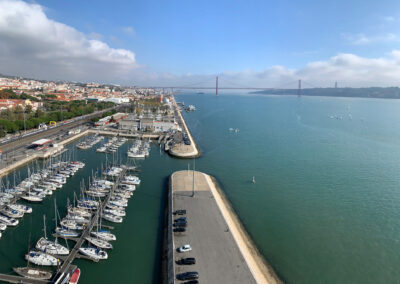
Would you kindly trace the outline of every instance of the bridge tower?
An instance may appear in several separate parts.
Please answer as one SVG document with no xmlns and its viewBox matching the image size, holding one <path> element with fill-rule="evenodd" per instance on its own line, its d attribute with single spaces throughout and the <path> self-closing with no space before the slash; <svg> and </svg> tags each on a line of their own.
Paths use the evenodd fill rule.
<svg viewBox="0 0 400 284">
<path fill-rule="evenodd" d="M 335 90 L 338 86 L 338 84 L 336 80 L 335 83 Z"/>
<path fill-rule="evenodd" d="M 301 97 L 301 79 L 299 79 L 298 82 L 298 97 Z"/>
<path fill-rule="evenodd" d="M 216 76 L 216 96 L 218 96 L 218 76 Z"/>
</svg>

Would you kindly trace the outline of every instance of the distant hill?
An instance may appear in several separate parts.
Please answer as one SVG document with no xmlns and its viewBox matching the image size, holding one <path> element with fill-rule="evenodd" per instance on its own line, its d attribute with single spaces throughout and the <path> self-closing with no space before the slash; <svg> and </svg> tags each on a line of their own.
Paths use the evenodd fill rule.
<svg viewBox="0 0 400 284">
<path fill-rule="evenodd" d="M 344 97 L 352 97 L 375 98 L 381 98 L 400 99 L 400 87 L 370 87 L 368 88 L 310 88 L 301 90 L 301 96 L 321 96 Z M 252 92 L 254 94 L 277 95 L 298 95 L 298 89 L 270 89 L 267 90 Z"/>
</svg>

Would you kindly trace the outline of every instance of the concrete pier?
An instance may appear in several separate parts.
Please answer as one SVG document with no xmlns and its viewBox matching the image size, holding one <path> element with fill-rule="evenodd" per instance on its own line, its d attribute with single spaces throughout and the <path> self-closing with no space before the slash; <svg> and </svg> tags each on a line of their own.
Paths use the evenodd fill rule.
<svg viewBox="0 0 400 284">
<path fill-rule="evenodd" d="M 167 256 L 168 260 L 167 271 L 168 283 L 175 283 L 177 274 L 189 271 L 195 271 L 199 273 L 199 279 L 201 283 L 282 283 L 272 269 L 264 260 L 245 231 L 238 218 L 230 206 L 227 200 L 211 176 L 195 171 L 179 171 L 172 174 L 170 178 L 170 186 L 168 210 L 168 238 L 169 244 Z M 173 219 L 180 217 L 171 213 L 180 209 L 186 210 L 187 224 L 186 231 L 181 233 L 173 232 Z M 196 257 L 196 265 L 179 265 L 175 262 L 184 257 Z M 193 251 L 182 253 L 177 253 L 176 248 L 189 243 Z"/>
<path fill-rule="evenodd" d="M 183 125 L 183 132 L 187 134 L 189 139 L 191 143 L 190 145 L 186 145 L 183 143 L 179 143 L 170 148 L 169 149 L 169 154 L 176 157 L 181 158 L 192 158 L 199 157 L 200 155 L 200 151 L 199 151 L 196 143 L 192 136 L 182 115 L 179 107 L 174 100 L 174 105 L 177 117 L 181 122 L 182 127 Z"/>
</svg>

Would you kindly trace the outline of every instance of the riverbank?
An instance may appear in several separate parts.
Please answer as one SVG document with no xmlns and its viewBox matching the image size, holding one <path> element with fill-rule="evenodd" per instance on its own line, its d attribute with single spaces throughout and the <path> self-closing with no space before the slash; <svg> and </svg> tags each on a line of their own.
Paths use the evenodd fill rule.
<svg viewBox="0 0 400 284">
<path fill-rule="evenodd" d="M 178 276 L 187 271 L 188 267 L 176 264 L 181 257 L 196 257 L 196 264 L 189 269 L 199 273 L 199 278 L 204 283 L 266 283 L 270 284 L 281 283 L 277 276 L 261 255 L 242 225 L 215 180 L 209 175 L 195 171 L 177 171 L 170 176 L 170 188 L 167 224 L 169 246 L 167 253 L 168 264 L 164 267 L 168 270 L 168 283 L 173 283 Z M 188 224 L 184 232 L 173 232 L 173 212 L 180 209 L 185 209 Z M 190 244 L 193 250 L 188 253 L 178 253 L 176 249 L 185 244 Z M 212 262 L 212 266 L 207 265 Z"/>
</svg>

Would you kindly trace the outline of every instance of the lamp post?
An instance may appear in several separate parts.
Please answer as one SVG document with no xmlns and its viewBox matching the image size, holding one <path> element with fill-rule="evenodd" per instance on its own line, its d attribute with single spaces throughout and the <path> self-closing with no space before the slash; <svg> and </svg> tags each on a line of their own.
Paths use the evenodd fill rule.
<svg viewBox="0 0 400 284">
<path fill-rule="evenodd" d="M 194 190 L 195 183 L 195 179 L 194 181 L 195 177 L 195 157 L 193 160 L 194 165 L 193 166 L 193 170 L 192 185 L 192 197 L 196 196 L 195 195 L 195 188 Z"/>
</svg>

